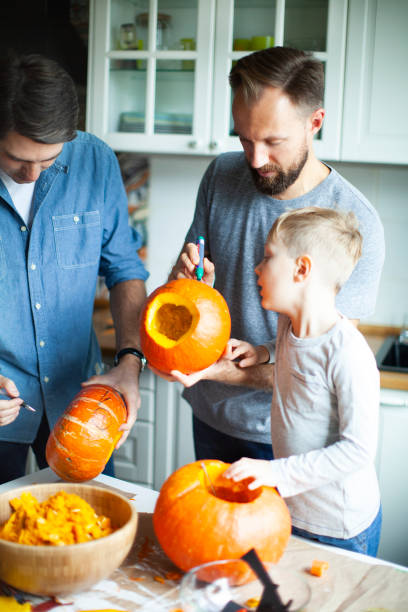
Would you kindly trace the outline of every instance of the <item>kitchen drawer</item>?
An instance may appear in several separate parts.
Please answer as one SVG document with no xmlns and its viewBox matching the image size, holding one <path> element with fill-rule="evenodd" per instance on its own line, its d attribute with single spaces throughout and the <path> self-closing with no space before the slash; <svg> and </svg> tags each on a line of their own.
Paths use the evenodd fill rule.
<svg viewBox="0 0 408 612">
<path fill-rule="evenodd" d="M 114 454 L 115 473 L 118 478 L 132 482 L 152 486 L 153 482 L 153 463 L 154 427 L 152 423 L 140 422 L 137 421 L 131 431 L 125 443 Z"/>
</svg>

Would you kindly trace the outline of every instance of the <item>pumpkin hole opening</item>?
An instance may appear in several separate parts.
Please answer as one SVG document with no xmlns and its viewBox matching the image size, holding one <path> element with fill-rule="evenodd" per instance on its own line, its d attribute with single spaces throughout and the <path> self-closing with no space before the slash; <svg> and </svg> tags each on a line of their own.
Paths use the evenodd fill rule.
<svg viewBox="0 0 408 612">
<path fill-rule="evenodd" d="M 214 484 L 214 491 L 210 490 L 217 498 L 236 503 L 249 503 L 255 500 L 261 495 L 262 490 L 261 486 L 253 490 L 248 488 L 249 483 L 254 479 L 249 478 L 236 482 L 220 476 Z"/>
<path fill-rule="evenodd" d="M 169 303 L 164 303 L 157 311 L 154 320 L 155 327 L 159 333 L 176 342 L 190 329 L 193 321 L 193 316 L 186 306 Z"/>
</svg>

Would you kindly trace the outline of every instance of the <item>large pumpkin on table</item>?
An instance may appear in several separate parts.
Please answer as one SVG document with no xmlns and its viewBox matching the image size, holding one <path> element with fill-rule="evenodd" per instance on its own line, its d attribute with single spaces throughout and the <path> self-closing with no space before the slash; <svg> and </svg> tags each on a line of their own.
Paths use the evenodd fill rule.
<svg viewBox="0 0 408 612">
<path fill-rule="evenodd" d="M 253 490 L 248 489 L 248 479 L 236 483 L 222 475 L 229 465 L 217 460 L 206 460 L 192 463 L 178 469 L 163 484 L 154 510 L 153 519 L 154 529 L 158 540 L 165 553 L 180 569 L 187 571 L 191 568 L 208 562 L 225 559 L 237 559 L 254 547 L 262 562 L 276 563 L 283 554 L 291 533 L 291 520 L 287 506 L 276 490 L 270 487 L 263 487 Z M 241 582 L 248 578 L 249 571 L 246 564 L 242 562 L 242 571 Z M 218 576 L 200 576 L 204 579 L 213 579 Z"/>
<path fill-rule="evenodd" d="M 231 322 L 228 306 L 221 294 L 203 282 L 187 279 L 180 279 L 169 282 L 158 288 L 149 296 L 142 313 L 140 333 L 141 347 L 149 363 L 158 370 L 168 373 L 172 370 L 177 370 L 187 374 L 204 369 L 219 359 L 223 352 L 230 336 Z"/>
<path fill-rule="evenodd" d="M 109 459 L 122 433 L 119 428 L 127 420 L 127 409 L 121 395 L 110 386 L 101 384 L 94 384 L 85 387 L 74 397 L 63 414 L 56 423 L 49 436 L 46 447 L 46 458 L 49 465 L 56 474 L 65 481 L 80 482 L 92 479 L 101 473 Z"/>
</svg>

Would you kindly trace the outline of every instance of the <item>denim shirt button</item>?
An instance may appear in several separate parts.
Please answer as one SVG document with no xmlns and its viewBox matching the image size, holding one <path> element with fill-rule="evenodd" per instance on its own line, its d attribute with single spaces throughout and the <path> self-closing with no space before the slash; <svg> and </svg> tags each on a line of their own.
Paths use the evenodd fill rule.
<svg viewBox="0 0 408 612">
<path fill-rule="evenodd" d="M 32 270 L 36 270 L 36 266 L 33 262 L 30 267 L 31 269 Z"/>
<path fill-rule="evenodd" d="M 27 227 L 23 225 L 23 226 L 20 227 L 20 229 L 22 232 L 26 232 L 27 231 Z"/>
<path fill-rule="evenodd" d="M 43 380 L 44 380 L 45 383 L 48 383 L 49 382 L 49 378 L 48 376 L 44 376 Z"/>
<path fill-rule="evenodd" d="M 44 340 L 40 340 L 39 345 L 41 346 L 39 347 L 43 347 L 45 346 L 45 342 Z"/>
<path fill-rule="evenodd" d="M 74 216 L 73 219 L 75 223 L 78 223 L 80 220 L 78 216 Z"/>
<path fill-rule="evenodd" d="M 37 302 L 35 305 L 35 307 L 38 311 L 41 307 L 41 304 Z"/>
</svg>

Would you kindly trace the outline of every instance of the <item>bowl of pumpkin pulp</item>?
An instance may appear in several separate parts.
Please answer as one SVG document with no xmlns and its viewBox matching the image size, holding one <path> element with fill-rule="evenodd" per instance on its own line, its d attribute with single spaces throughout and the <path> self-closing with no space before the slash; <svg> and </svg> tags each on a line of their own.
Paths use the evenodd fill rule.
<svg viewBox="0 0 408 612">
<path fill-rule="evenodd" d="M 0 495 L 0 579 L 11 586 L 26 592 L 44 596 L 64 595 L 85 590 L 111 574 L 124 560 L 134 541 L 138 517 L 135 507 L 125 497 L 110 489 L 79 483 L 53 483 L 27 486 L 10 490 Z"/>
</svg>

